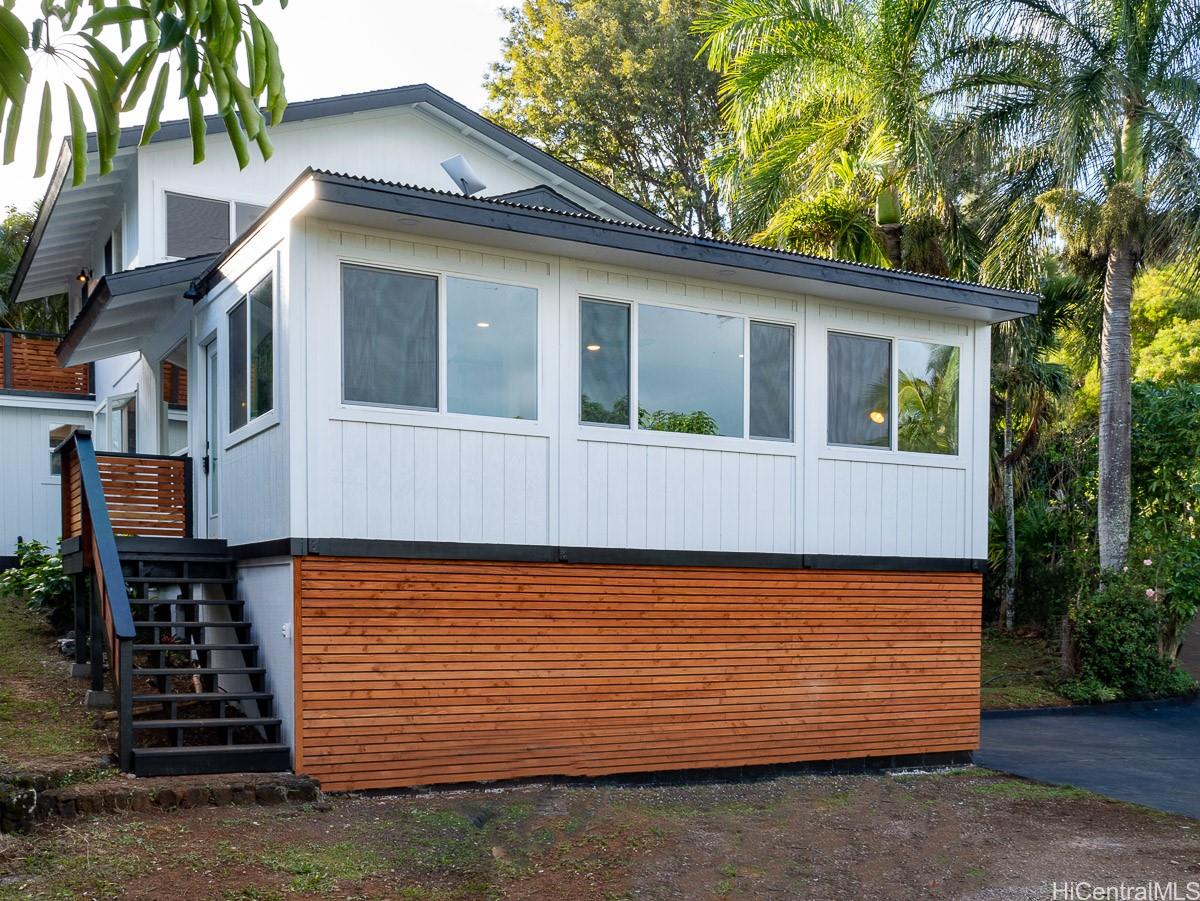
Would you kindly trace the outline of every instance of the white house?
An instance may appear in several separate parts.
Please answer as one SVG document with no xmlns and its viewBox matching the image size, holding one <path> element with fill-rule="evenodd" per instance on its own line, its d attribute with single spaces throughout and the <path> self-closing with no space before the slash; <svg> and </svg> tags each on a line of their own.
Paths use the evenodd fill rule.
<svg viewBox="0 0 1200 901">
<path fill-rule="evenodd" d="M 833 759 L 952 759 L 977 744 L 980 572 L 986 553 L 990 325 L 1037 309 L 1025 294 L 687 235 L 424 85 L 293 105 L 273 133 L 276 155 L 243 171 L 214 140 L 212 162 L 190 167 L 186 123 L 168 124 L 145 149 L 127 132 L 113 174 L 70 189 L 65 151 L 18 277 L 22 297 L 57 292 L 83 272 L 89 290 L 58 352 L 62 365 L 96 364 L 94 426 L 63 449 L 65 530 L 70 567 L 93 575 L 96 645 L 109 642 L 113 683 L 126 706 L 122 766 L 139 773 L 292 766 L 336 790 L 564 773 L 585 774 Z M 461 155 L 485 187 L 463 195 L 440 164 Z M 190 646 L 189 673 L 167 662 L 181 640 Z M 162 704 L 162 713 L 133 718 L 132 704 Z M 134 685 L 139 669 L 159 685 L 152 695 Z"/>
</svg>

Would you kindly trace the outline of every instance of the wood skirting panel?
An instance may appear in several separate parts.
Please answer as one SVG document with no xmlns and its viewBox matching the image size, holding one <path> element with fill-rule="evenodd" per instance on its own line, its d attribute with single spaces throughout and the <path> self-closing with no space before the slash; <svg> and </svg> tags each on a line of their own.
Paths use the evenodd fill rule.
<svg viewBox="0 0 1200 901">
<path fill-rule="evenodd" d="M 310 557 L 297 558 L 296 770 L 317 777 L 328 791 L 553 775 L 587 775 L 971 750 L 978 744 L 981 577 L 977 574 L 669 567 Z"/>
</svg>

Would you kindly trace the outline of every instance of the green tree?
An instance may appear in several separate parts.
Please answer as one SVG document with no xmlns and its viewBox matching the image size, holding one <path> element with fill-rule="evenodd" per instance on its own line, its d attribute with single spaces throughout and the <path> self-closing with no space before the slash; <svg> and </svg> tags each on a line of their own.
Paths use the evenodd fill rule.
<svg viewBox="0 0 1200 901">
<path fill-rule="evenodd" d="M 717 79 L 696 57 L 700 42 L 689 30 L 700 0 L 528 0 L 504 13 L 510 25 L 501 61 L 493 65 L 485 83 L 489 93 L 488 115 L 500 124 L 547 149 L 680 226 L 704 236 L 722 233 L 722 220 L 716 192 L 706 177 L 704 165 L 718 136 Z"/>
<path fill-rule="evenodd" d="M 1167 383 L 1179 380 L 1200 382 L 1200 289 L 1186 266 L 1147 267 L 1140 273 L 1134 284 L 1131 326 L 1133 346 L 1133 369 L 1135 379 Z"/>
<path fill-rule="evenodd" d="M 731 228 L 735 235 L 804 247 L 804 232 L 821 232 L 812 220 L 823 203 L 831 214 L 826 228 L 850 240 L 830 242 L 833 250 L 872 263 L 879 254 L 892 266 L 939 274 L 965 271 L 975 244 L 955 208 L 955 188 L 945 163 L 968 150 L 941 151 L 941 128 L 935 109 L 941 47 L 956 30 L 958 5 L 947 0 L 713 0 L 695 26 L 704 37 L 710 67 L 722 73 L 723 116 L 730 133 L 711 166 L 731 211 Z M 863 241 L 864 221 L 869 215 L 876 240 Z M 852 218 L 849 229 L 837 224 Z M 847 165 L 855 174 L 845 178 Z"/>
<path fill-rule="evenodd" d="M 149 89 L 150 105 L 141 136 L 144 144 L 157 132 L 168 89 L 174 84 L 188 105 L 194 162 L 205 159 L 205 128 L 202 97 L 213 95 L 240 166 L 249 164 L 249 141 L 255 141 L 264 159 L 273 153 L 260 103 L 265 98 L 271 122 L 279 122 L 287 105 L 278 48 L 270 30 L 252 9 L 263 1 L 242 4 L 232 0 L 65 0 L 60 4 L 42 0 L 38 17 L 26 23 L 11 10 L 11 1 L 0 7 L 0 115 L 3 119 L 3 162 L 13 162 L 19 130 L 29 119 L 36 119 L 37 139 L 36 176 L 45 173 L 54 128 L 53 91 L 61 87 L 69 111 L 74 185 L 82 183 L 86 174 L 88 117 L 95 125 L 100 174 L 110 172 L 123 114 L 132 110 Z M 56 79 L 47 80 L 37 101 L 26 95 L 33 80 L 33 59 L 40 54 L 58 63 Z"/>
<path fill-rule="evenodd" d="M 1195 211 L 1200 208 L 1200 162 L 1193 142 L 1200 126 L 1200 7 L 1195 0 L 1009 0 L 981 11 L 976 34 L 953 54 L 957 70 L 950 89 L 962 106 L 967 133 L 1002 152 L 995 179 L 981 194 L 986 232 L 993 240 L 982 272 L 994 281 L 1032 284 L 1046 245 L 1056 236 L 1067 244 L 1068 255 L 1087 256 L 1103 262 L 1104 305 L 1100 353 L 1098 544 L 1102 569 L 1120 568 L 1127 557 L 1130 530 L 1131 376 L 1131 297 L 1135 275 L 1146 263 L 1193 256 L 1200 247 Z"/>
<path fill-rule="evenodd" d="M 0 225 L 0 328 L 51 333 L 64 333 L 67 326 L 67 299 L 65 294 L 41 300 L 25 301 L 17 305 L 9 295 L 13 276 L 37 216 L 37 208 L 22 212 L 10 204 Z"/>
</svg>

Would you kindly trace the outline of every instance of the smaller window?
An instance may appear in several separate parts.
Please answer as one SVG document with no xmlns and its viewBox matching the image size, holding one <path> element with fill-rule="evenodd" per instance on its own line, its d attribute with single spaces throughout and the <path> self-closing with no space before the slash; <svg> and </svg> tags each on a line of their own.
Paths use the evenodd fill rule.
<svg viewBox="0 0 1200 901">
<path fill-rule="evenodd" d="M 243 235 L 250 227 L 265 211 L 267 207 L 251 203 L 237 202 L 235 206 L 235 219 L 234 238 Z"/>
<path fill-rule="evenodd" d="M 580 422 L 630 427 L 630 308 L 627 304 L 585 299 L 581 301 L 580 356 Z"/>
<path fill-rule="evenodd" d="M 828 380 L 827 403 L 828 440 L 830 444 L 890 448 L 891 340 L 832 333 L 828 337 Z"/>
<path fill-rule="evenodd" d="M 109 441 L 109 450 L 114 452 L 137 453 L 137 398 L 135 393 L 116 397 L 110 397 L 108 404 L 108 420 L 110 432 Z"/>
<path fill-rule="evenodd" d="M 106 242 L 103 251 L 104 275 L 110 275 L 114 273 L 114 242 L 111 235 Z"/>
<path fill-rule="evenodd" d="M 56 477 L 61 475 L 61 457 L 54 453 L 55 449 L 65 441 L 78 427 L 74 425 L 56 425 L 49 430 L 49 441 L 50 459 L 49 472 L 51 476 Z"/>
<path fill-rule="evenodd" d="M 959 428 L 960 347 L 905 340 L 897 341 L 897 444 L 900 451 L 941 454 L 958 454 Z"/>
<path fill-rule="evenodd" d="M 790 440 L 792 436 L 792 383 L 793 329 L 789 326 L 751 321 L 750 326 L 750 435 L 754 438 Z"/>
<path fill-rule="evenodd" d="M 169 257 L 184 258 L 220 252 L 230 244 L 230 206 L 228 202 L 166 192 L 166 252 Z"/>
<path fill-rule="evenodd" d="M 232 308 L 228 314 L 229 330 L 229 426 L 231 432 L 273 409 L 273 278 L 269 276 L 264 279 Z"/>
</svg>

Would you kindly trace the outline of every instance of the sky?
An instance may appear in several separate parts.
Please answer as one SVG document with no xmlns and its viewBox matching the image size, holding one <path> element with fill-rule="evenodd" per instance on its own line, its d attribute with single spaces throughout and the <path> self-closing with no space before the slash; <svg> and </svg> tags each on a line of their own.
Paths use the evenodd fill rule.
<svg viewBox="0 0 1200 901">
<path fill-rule="evenodd" d="M 481 109 L 486 97 L 482 84 L 488 65 L 499 58 L 506 25 L 500 14 L 501 4 L 487 0 L 293 0 L 281 11 L 278 0 L 265 0 L 256 10 L 272 29 L 279 44 L 289 102 L 426 82 L 473 109 Z M 46 179 L 33 180 L 36 113 L 23 124 L 15 162 L 0 168 L 0 208 L 29 206 L 45 194 Z M 45 79 L 62 80 L 59 64 L 40 55 L 35 67 L 29 103 L 36 107 Z M 61 89 L 55 92 L 54 131 L 61 138 L 68 130 L 65 103 Z M 14 11 L 27 23 L 36 15 L 39 0 L 17 0 Z M 164 111 L 163 120 L 186 117 L 186 106 L 176 100 Z M 122 127 L 144 122 L 144 110 L 138 108 L 122 118 Z M 51 165 L 59 147 L 57 138 L 50 153 Z M 226 140 L 222 135 L 209 140 Z"/>
</svg>

